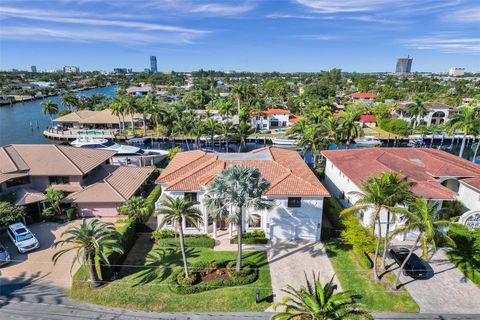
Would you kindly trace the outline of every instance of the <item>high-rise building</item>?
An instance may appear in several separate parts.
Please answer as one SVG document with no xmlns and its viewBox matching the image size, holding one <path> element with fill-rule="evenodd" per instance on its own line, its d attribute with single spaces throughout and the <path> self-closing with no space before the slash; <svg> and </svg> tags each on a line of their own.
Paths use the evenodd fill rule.
<svg viewBox="0 0 480 320">
<path fill-rule="evenodd" d="M 464 76 L 465 72 L 465 68 L 459 67 L 453 67 L 449 69 L 449 75 L 452 76 Z"/>
<path fill-rule="evenodd" d="M 153 73 L 157 73 L 157 61 L 156 56 L 150 56 L 150 72 Z"/>
<path fill-rule="evenodd" d="M 410 74 L 411 72 L 412 65 L 413 59 L 408 56 L 407 58 L 401 58 L 397 59 L 396 69 L 396 73 L 399 74 Z"/>
<path fill-rule="evenodd" d="M 35 65 L 30 65 L 32 66 L 28 66 L 28 71 L 32 73 L 36 73 L 37 71 L 37 69 Z"/>
<path fill-rule="evenodd" d="M 63 72 L 68 73 L 79 73 L 80 71 L 79 67 L 73 66 L 64 66 L 63 68 Z"/>
</svg>

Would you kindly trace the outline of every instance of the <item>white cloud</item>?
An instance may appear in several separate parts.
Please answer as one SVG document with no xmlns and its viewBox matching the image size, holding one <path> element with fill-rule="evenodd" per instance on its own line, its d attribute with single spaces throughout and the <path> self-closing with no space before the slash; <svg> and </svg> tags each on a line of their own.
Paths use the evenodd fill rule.
<svg viewBox="0 0 480 320">
<path fill-rule="evenodd" d="M 457 22 L 480 22 L 480 7 L 473 7 L 475 8 L 470 8 L 458 10 L 444 17 L 444 20 L 450 21 L 453 20 Z"/>
<path fill-rule="evenodd" d="M 298 37 L 302 39 L 316 41 L 328 41 L 337 39 L 336 37 L 328 35 L 318 34 L 313 34 L 309 35 L 299 35 Z"/>
<path fill-rule="evenodd" d="M 441 34 L 428 37 L 421 37 L 409 39 L 405 39 L 400 41 L 408 46 L 421 50 L 437 50 L 448 53 L 456 53 L 463 52 L 467 53 L 480 52 L 480 37 L 464 37 L 451 34 Z"/>
<path fill-rule="evenodd" d="M 251 4 L 245 3 L 238 5 L 230 5 L 219 3 L 210 3 L 194 7 L 190 12 L 201 13 L 212 14 L 225 16 L 236 15 L 244 13 L 250 11 L 254 8 Z"/>
</svg>

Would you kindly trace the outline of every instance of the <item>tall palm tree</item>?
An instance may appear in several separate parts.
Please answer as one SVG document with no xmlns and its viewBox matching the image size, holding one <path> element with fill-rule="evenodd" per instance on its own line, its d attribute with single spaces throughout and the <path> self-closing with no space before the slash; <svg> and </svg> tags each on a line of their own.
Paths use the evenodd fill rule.
<svg viewBox="0 0 480 320">
<path fill-rule="evenodd" d="M 53 128 L 53 115 L 58 114 L 59 110 L 59 108 L 57 104 L 50 100 L 46 100 L 48 101 L 42 103 L 42 110 L 44 114 L 48 114 L 50 118 L 51 125 Z"/>
<path fill-rule="evenodd" d="M 478 112 L 473 108 L 467 107 L 462 107 L 455 113 L 450 113 L 449 128 L 450 134 L 453 135 L 457 129 L 463 131 L 463 136 L 461 146 L 459 153 L 459 157 L 462 157 L 464 152 L 466 140 L 466 136 L 471 134 L 475 134 L 480 126 L 480 120 L 479 118 L 480 112 Z"/>
<path fill-rule="evenodd" d="M 313 275 L 313 282 L 310 282 L 306 276 L 306 286 L 301 286 L 298 290 L 289 285 L 283 291 L 289 295 L 279 304 L 274 305 L 275 310 L 279 306 L 283 306 L 285 310 L 272 316 L 271 320 L 284 320 L 297 319 L 314 320 L 365 319 L 373 319 L 375 318 L 366 311 L 366 306 L 357 302 L 362 296 L 352 291 L 347 291 L 336 293 L 337 285 L 333 283 L 334 277 L 324 286 L 320 283 L 319 276 Z"/>
<path fill-rule="evenodd" d="M 421 239 L 422 257 L 428 261 L 428 253 L 429 247 L 431 247 L 432 255 L 437 251 L 437 242 L 442 239 L 448 243 L 452 244 L 453 240 L 446 235 L 444 230 L 453 223 L 447 220 L 438 220 L 438 203 L 429 202 L 428 199 L 418 198 L 410 204 L 408 210 L 401 208 L 395 208 L 396 212 L 404 216 L 404 225 L 399 227 L 392 231 L 390 236 L 392 237 L 399 234 L 404 234 L 410 232 L 418 232 L 418 235 L 408 254 L 398 271 L 393 287 L 394 289 L 398 288 L 397 283 L 398 285 L 399 278 L 404 268 L 406 263 L 417 248 L 419 242 Z"/>
<path fill-rule="evenodd" d="M 233 95 L 236 100 L 237 104 L 237 114 L 239 117 L 240 113 L 241 105 L 241 100 L 245 99 L 249 94 L 249 88 L 247 85 L 243 84 L 238 84 L 233 87 L 232 92 Z"/>
<path fill-rule="evenodd" d="M 61 102 L 63 106 L 67 107 L 68 110 L 73 111 L 73 109 L 77 109 L 79 105 L 79 99 L 77 95 L 70 93 L 66 93 L 68 94 L 64 94 L 61 99 Z"/>
<path fill-rule="evenodd" d="M 246 147 L 246 143 L 248 138 L 254 131 L 250 123 L 246 121 L 240 121 L 240 122 L 236 127 L 236 132 L 238 135 L 240 142 L 239 148 L 239 152 Z"/>
<path fill-rule="evenodd" d="M 183 226 L 183 221 L 187 221 L 196 227 L 202 220 L 202 216 L 200 210 L 194 206 L 192 202 L 180 197 L 176 198 L 166 196 L 165 200 L 162 201 L 158 213 L 163 215 L 160 227 L 162 227 L 168 223 L 173 223 L 179 233 L 180 246 L 183 260 L 185 275 L 186 279 L 190 277 L 188 267 L 184 241 Z"/>
<path fill-rule="evenodd" d="M 342 139 L 349 145 L 354 139 L 359 137 L 363 135 L 363 130 L 361 126 L 357 121 L 358 114 L 351 112 L 341 113 L 338 118 L 339 130 L 341 131 Z"/>
<path fill-rule="evenodd" d="M 210 138 L 212 149 L 214 148 L 214 138 L 218 130 L 219 125 L 217 121 L 212 118 L 210 118 L 205 121 L 204 122 L 204 128 L 206 133 Z"/>
<path fill-rule="evenodd" d="M 427 102 L 424 101 L 421 97 L 417 96 L 416 98 L 415 96 L 413 103 L 409 104 L 407 107 L 407 113 L 410 117 L 414 117 L 413 130 L 415 130 L 416 126 L 419 124 L 420 118 L 425 116 L 427 112 Z"/>
<path fill-rule="evenodd" d="M 375 177 L 371 177 L 365 182 L 363 182 L 361 188 L 362 192 L 349 192 L 354 196 L 358 198 L 358 199 L 352 207 L 344 209 L 341 213 L 341 216 L 357 213 L 363 211 L 372 211 L 371 228 L 373 234 L 375 230 L 375 223 L 377 223 L 377 242 L 373 262 L 373 274 L 375 279 L 379 279 L 377 272 L 377 263 L 382 235 L 382 231 L 380 217 L 382 210 L 386 210 L 391 212 L 395 210 L 391 206 L 391 202 L 389 198 L 389 178 L 388 174 L 382 174 L 379 178 Z"/>
<path fill-rule="evenodd" d="M 101 277 L 97 272 L 96 260 L 104 264 L 109 265 L 108 257 L 105 252 L 115 252 L 123 255 L 123 248 L 121 244 L 121 240 L 119 234 L 111 223 L 106 223 L 102 222 L 97 219 L 87 220 L 83 219 L 81 226 L 73 226 L 61 233 L 61 238 L 68 236 L 66 239 L 62 239 L 53 243 L 53 248 L 66 245 L 70 245 L 70 247 L 56 252 L 52 257 L 52 261 L 56 264 L 60 257 L 71 251 L 76 251 L 75 256 L 72 262 L 71 270 L 77 262 L 83 265 L 88 265 L 90 278 L 92 287 L 97 287 L 101 285 L 100 281 Z"/>
<path fill-rule="evenodd" d="M 108 106 L 111 111 L 113 115 L 117 116 L 118 120 L 119 128 L 120 130 L 124 130 L 124 126 L 122 129 L 122 121 L 123 113 L 122 104 L 117 101 L 117 99 L 114 99 Z"/>
<path fill-rule="evenodd" d="M 263 198 L 262 195 L 268 188 L 270 183 L 261 177 L 258 169 L 241 165 L 234 165 L 228 167 L 219 173 L 208 187 L 204 202 L 213 218 L 226 217 L 228 222 L 236 224 L 238 240 L 236 270 L 240 272 L 242 257 L 243 216 L 244 209 L 248 215 L 247 209 L 262 210 L 266 210 L 272 208 L 273 204 L 271 200 Z"/>
<path fill-rule="evenodd" d="M 135 125 L 134 118 L 135 114 L 138 110 L 138 108 L 136 98 L 129 96 L 122 96 L 121 100 L 125 113 L 129 114 L 131 118 L 131 123 L 132 131 L 134 134 L 135 130 Z"/>
<path fill-rule="evenodd" d="M 325 144 L 326 139 L 319 129 L 319 125 L 306 125 L 302 133 L 298 133 L 300 137 L 298 141 L 298 146 L 303 148 L 304 152 L 311 152 L 313 157 L 313 167 L 316 168 L 318 163 L 318 158 L 320 151 Z"/>
<path fill-rule="evenodd" d="M 218 127 L 219 131 L 219 133 L 223 138 L 225 142 L 225 151 L 227 152 L 229 151 L 228 147 L 230 138 L 232 138 L 235 132 L 235 128 L 232 122 L 228 121 L 225 121 L 220 123 Z"/>
<path fill-rule="evenodd" d="M 388 207 L 394 207 L 398 205 L 404 205 L 413 200 L 414 196 L 410 190 L 416 184 L 408 180 L 408 177 L 402 176 L 398 173 L 392 172 L 384 172 L 383 175 L 387 175 L 388 180 L 387 184 L 385 188 L 385 193 Z M 386 230 L 384 240 L 384 246 L 383 251 L 381 268 L 384 269 L 385 267 L 386 254 L 388 250 L 388 244 L 390 228 L 390 224 L 392 221 L 391 217 L 393 214 L 393 218 L 395 221 L 396 217 L 395 212 L 391 212 L 390 210 L 387 210 Z"/>
<path fill-rule="evenodd" d="M 204 131 L 205 131 L 204 126 L 204 122 L 200 121 L 200 119 L 194 119 L 196 120 L 192 122 L 190 130 L 190 134 L 194 137 L 195 141 L 195 147 L 198 149 L 200 149 L 200 140 L 203 135 Z"/>
<path fill-rule="evenodd" d="M 156 105 L 156 98 L 155 93 L 151 92 L 148 92 L 146 96 L 144 97 L 139 105 L 139 110 L 141 110 L 142 114 L 143 135 L 146 136 L 146 121 L 147 113 L 149 113 L 153 111 Z"/>
</svg>

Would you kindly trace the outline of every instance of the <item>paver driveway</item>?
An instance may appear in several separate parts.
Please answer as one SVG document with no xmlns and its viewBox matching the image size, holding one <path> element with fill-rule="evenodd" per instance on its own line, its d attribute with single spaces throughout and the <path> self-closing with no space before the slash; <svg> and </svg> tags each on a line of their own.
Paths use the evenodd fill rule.
<svg viewBox="0 0 480 320">
<path fill-rule="evenodd" d="M 425 313 L 451 313 L 480 314 L 480 288 L 478 287 L 467 278 L 451 263 L 445 253 L 444 249 L 439 249 L 431 260 L 430 264 L 433 270 L 433 277 L 425 280 L 414 280 L 406 275 L 399 278 L 412 297 L 420 307 L 420 312 Z M 421 256 L 420 249 L 414 253 Z"/>
<path fill-rule="evenodd" d="M 0 236 L 0 240 L 7 248 L 11 255 L 12 259 L 11 263 L 0 268 L 0 288 L 3 284 L 26 283 L 32 283 L 53 286 L 63 288 L 69 288 L 71 285 L 71 275 L 70 270 L 74 252 L 70 252 L 66 254 L 54 265 L 52 261 L 52 255 L 60 249 L 51 248 L 52 243 L 59 239 L 62 232 L 71 226 L 81 224 L 80 219 L 66 224 L 59 224 L 51 222 L 38 223 L 27 226 L 36 236 L 40 243 L 40 248 L 25 254 L 20 254 L 10 240 L 4 231 Z M 77 270 L 74 267 L 72 274 Z"/>
<path fill-rule="evenodd" d="M 274 241 L 271 245 L 267 252 L 269 262 L 274 301 L 280 302 L 285 293 L 280 290 L 290 285 L 298 289 L 301 285 L 305 285 L 305 273 L 310 280 L 312 277 L 312 272 L 319 274 L 322 284 L 326 284 L 334 274 L 334 270 L 329 260 L 322 243 L 306 241 Z M 336 281 L 339 290 L 341 290 L 340 284 Z"/>
</svg>

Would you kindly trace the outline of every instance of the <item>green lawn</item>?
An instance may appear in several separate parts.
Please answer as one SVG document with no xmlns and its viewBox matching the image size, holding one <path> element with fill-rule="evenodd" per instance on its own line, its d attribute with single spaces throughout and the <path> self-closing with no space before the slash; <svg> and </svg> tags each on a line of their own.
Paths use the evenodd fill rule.
<svg viewBox="0 0 480 320">
<path fill-rule="evenodd" d="M 326 242 L 327 253 L 332 263 L 343 290 L 358 290 L 363 297 L 360 302 L 368 306 L 369 311 L 374 312 L 419 312 L 419 307 L 411 297 L 406 290 L 402 289 L 397 292 L 391 291 L 392 273 L 383 282 L 377 282 L 371 279 L 372 270 L 361 266 L 357 263 L 352 251 L 338 241 Z"/>
<path fill-rule="evenodd" d="M 447 255 L 449 259 L 458 269 L 462 271 L 465 276 L 478 286 L 480 287 L 480 271 L 478 268 L 477 261 L 474 257 L 470 255 L 472 253 L 466 252 L 461 252 L 453 250 L 449 252 L 448 251 Z"/>
<path fill-rule="evenodd" d="M 123 268 L 121 273 L 124 277 L 98 289 L 90 290 L 88 284 L 80 281 L 85 275 L 82 268 L 75 274 L 72 288 L 69 292 L 69 296 L 73 299 L 105 306 L 119 307 L 138 310 L 171 312 L 188 311 L 202 312 L 219 311 L 264 311 L 271 303 L 266 301 L 272 294 L 270 275 L 266 254 L 262 252 L 254 252 L 248 251 L 244 252 L 244 260 L 254 264 L 260 267 L 259 276 L 255 282 L 244 286 L 237 287 L 221 288 L 196 294 L 186 295 L 173 294 L 167 287 L 167 279 L 171 273 L 172 269 L 181 265 L 181 254 L 177 248 L 167 248 L 146 246 L 145 250 L 138 250 L 138 244 L 131 250 L 135 253 L 129 256 L 127 263 L 133 265 L 152 266 L 139 268 Z M 219 260 L 234 260 L 237 252 L 217 252 L 207 248 L 187 248 L 189 258 L 189 262 Z M 256 289 L 260 290 L 263 301 L 257 304 L 255 300 Z M 150 249 L 148 256 L 145 260 L 145 255 Z"/>
</svg>

